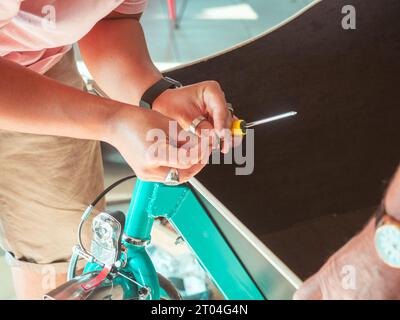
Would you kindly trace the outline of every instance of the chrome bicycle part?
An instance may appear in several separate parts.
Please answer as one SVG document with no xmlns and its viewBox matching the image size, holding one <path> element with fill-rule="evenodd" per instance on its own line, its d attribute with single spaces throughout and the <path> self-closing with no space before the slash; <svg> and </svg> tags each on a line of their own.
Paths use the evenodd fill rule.
<svg viewBox="0 0 400 320">
<path fill-rule="evenodd" d="M 128 236 L 124 233 L 123 236 L 122 240 L 132 245 L 137 246 L 143 247 L 147 246 L 151 243 L 151 239 L 145 240 L 135 238 Z"/>
<path fill-rule="evenodd" d="M 93 219 L 92 226 L 93 239 L 91 245 L 91 252 L 94 257 L 106 265 L 112 265 L 121 257 L 121 244 L 123 229 L 125 222 L 125 215 L 120 211 L 113 212 L 101 212 Z"/>
<path fill-rule="evenodd" d="M 169 186 L 175 186 L 179 184 L 179 171 L 175 168 L 171 168 L 168 173 L 165 179 L 164 183 Z"/>
</svg>

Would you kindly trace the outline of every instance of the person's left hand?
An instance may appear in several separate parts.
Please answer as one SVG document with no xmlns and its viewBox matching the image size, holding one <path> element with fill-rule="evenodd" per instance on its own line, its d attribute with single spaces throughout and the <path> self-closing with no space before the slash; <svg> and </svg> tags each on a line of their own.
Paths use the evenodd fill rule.
<svg viewBox="0 0 400 320">
<path fill-rule="evenodd" d="M 208 121 L 202 121 L 196 129 L 197 136 L 201 136 L 201 130 L 207 129 L 211 130 L 215 129 L 216 134 L 224 140 L 221 151 L 227 153 L 232 146 L 240 144 L 241 138 L 237 137 L 231 138 L 231 133 L 230 129 L 232 124 L 232 120 L 237 118 L 233 116 L 227 107 L 227 103 L 225 99 L 225 95 L 217 81 L 206 81 L 195 84 L 186 86 L 179 88 L 166 90 L 153 102 L 153 110 L 157 111 L 168 117 L 177 121 L 184 130 L 188 130 L 193 120 L 202 115 L 206 117 Z"/>
<path fill-rule="evenodd" d="M 364 229 L 363 231 L 352 239 L 329 259 L 321 269 L 304 283 L 295 294 L 293 298 L 296 300 L 315 300 L 324 299 L 331 300 L 354 299 L 400 299 L 400 270 L 392 268 L 384 264 L 378 256 L 374 245 L 375 223 L 374 218 Z"/>
</svg>

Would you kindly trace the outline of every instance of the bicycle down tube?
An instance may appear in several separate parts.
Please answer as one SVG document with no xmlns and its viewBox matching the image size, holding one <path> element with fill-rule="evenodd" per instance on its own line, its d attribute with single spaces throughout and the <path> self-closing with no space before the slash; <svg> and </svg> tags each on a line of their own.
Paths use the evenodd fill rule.
<svg viewBox="0 0 400 320">
<path fill-rule="evenodd" d="M 161 183 L 147 182 L 137 179 L 135 187 L 126 218 L 123 243 L 127 250 L 127 260 L 122 272 L 133 274 L 137 282 L 151 290 L 151 299 L 160 299 L 160 290 L 157 273 L 144 245 L 139 244 L 150 242 L 154 218 L 163 217 L 167 218 L 194 253 L 198 260 L 226 299 L 266 299 L 263 295 L 240 260 L 234 252 L 205 208 L 188 185 L 168 186 Z M 85 273 L 99 269 L 94 263 L 88 263 L 85 268 Z M 125 286 L 132 285 L 124 282 Z"/>
</svg>

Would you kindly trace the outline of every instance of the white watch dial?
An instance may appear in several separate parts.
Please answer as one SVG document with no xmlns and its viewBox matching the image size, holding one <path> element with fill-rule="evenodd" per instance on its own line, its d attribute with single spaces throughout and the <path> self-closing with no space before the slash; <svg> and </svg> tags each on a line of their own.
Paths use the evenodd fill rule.
<svg viewBox="0 0 400 320">
<path fill-rule="evenodd" d="M 383 225 L 376 230 L 375 239 L 375 243 L 377 251 L 382 260 L 387 264 L 395 268 L 400 268 L 400 228 L 394 225 Z"/>
</svg>

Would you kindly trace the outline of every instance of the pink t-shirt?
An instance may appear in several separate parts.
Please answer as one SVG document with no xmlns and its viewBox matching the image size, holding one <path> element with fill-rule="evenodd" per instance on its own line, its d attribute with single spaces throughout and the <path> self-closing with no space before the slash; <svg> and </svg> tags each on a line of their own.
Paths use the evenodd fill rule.
<svg viewBox="0 0 400 320">
<path fill-rule="evenodd" d="M 113 11 L 125 14 L 134 14 L 143 12 L 148 0 L 0 0 L 0 57 L 13 61 L 39 73 L 44 73 L 52 66 L 57 63 L 70 48 L 72 44 L 76 42 L 89 32 L 96 23 Z"/>
</svg>

